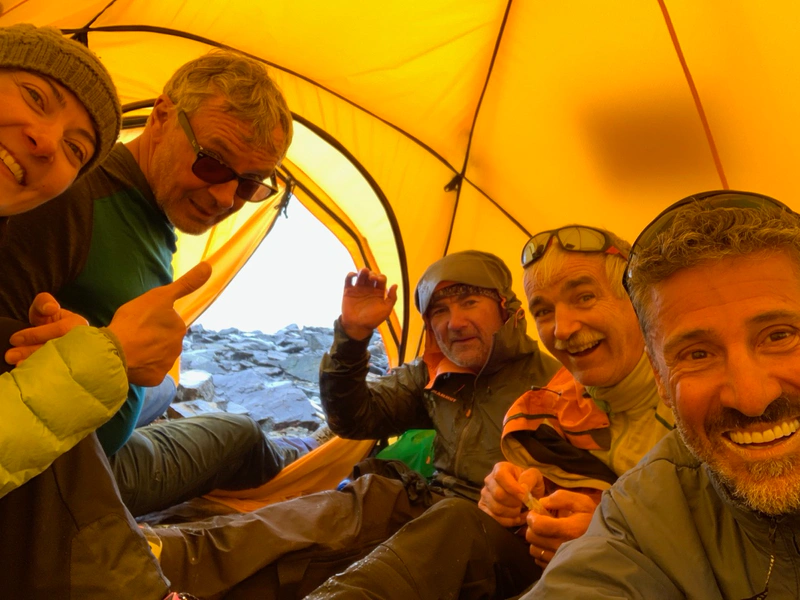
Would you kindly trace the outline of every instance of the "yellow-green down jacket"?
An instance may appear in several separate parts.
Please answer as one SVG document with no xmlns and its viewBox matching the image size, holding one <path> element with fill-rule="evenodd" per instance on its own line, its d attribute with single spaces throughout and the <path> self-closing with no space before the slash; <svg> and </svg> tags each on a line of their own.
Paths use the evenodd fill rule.
<svg viewBox="0 0 800 600">
<path fill-rule="evenodd" d="M 33 354 L 20 366 L 0 376 L 0 498 L 46 469 L 56 458 L 70 449 L 113 415 L 127 396 L 128 385 L 123 354 L 114 336 L 107 330 L 88 327 L 77 327 L 61 338 L 47 343 Z"/>
</svg>

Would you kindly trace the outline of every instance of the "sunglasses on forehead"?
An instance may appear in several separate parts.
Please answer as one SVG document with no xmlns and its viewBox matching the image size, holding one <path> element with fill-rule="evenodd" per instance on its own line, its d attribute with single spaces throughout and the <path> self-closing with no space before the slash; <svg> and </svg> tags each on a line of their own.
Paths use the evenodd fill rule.
<svg viewBox="0 0 800 600">
<path fill-rule="evenodd" d="M 678 209 L 693 203 L 697 203 L 708 209 L 723 208 L 745 208 L 749 209 L 770 208 L 777 208 L 794 213 L 788 206 L 779 201 L 767 196 L 755 193 L 723 190 L 700 193 L 690 196 L 676 202 L 665 209 L 648 224 L 635 240 L 632 246 L 629 258 L 629 262 L 643 250 L 651 247 L 656 241 L 658 236 L 673 224 Z M 623 286 L 628 292 L 628 282 L 632 274 L 630 266 L 623 275 Z"/>
<path fill-rule="evenodd" d="M 255 176 L 242 176 L 215 156 L 212 152 L 201 147 L 197 141 L 184 110 L 178 110 L 178 120 L 187 136 L 197 157 L 191 167 L 193 174 L 203 181 L 210 184 L 220 184 L 236 179 L 238 183 L 235 195 L 243 200 L 253 202 L 260 202 L 275 196 L 279 191 L 274 173 L 269 178 L 261 179 Z"/>
<path fill-rule="evenodd" d="M 523 248 L 521 262 L 523 267 L 527 267 L 540 259 L 544 254 L 555 237 L 563 249 L 570 252 L 604 252 L 612 254 L 620 254 L 619 250 L 614 246 L 612 241 L 606 232 L 586 226 L 568 226 L 557 229 L 545 231 L 536 234 L 530 238 Z"/>
</svg>

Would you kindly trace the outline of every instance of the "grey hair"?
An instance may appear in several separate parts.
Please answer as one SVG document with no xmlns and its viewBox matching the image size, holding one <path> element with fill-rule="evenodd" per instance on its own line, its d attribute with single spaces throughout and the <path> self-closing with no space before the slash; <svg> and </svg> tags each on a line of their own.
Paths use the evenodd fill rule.
<svg viewBox="0 0 800 600">
<path fill-rule="evenodd" d="M 543 287 L 549 284 L 560 272 L 568 256 L 575 253 L 563 249 L 557 238 L 553 238 L 550 245 L 540 259 L 525 268 L 527 280 L 537 287 Z M 626 298 L 626 293 L 622 281 L 631 247 L 630 243 L 610 231 L 592 226 L 586 226 L 604 232 L 610 239 L 614 247 L 619 250 L 621 254 L 597 253 L 585 253 L 599 255 L 604 261 L 605 271 L 613 293 L 619 298 Z"/>
<path fill-rule="evenodd" d="M 222 110 L 253 127 L 253 138 L 246 141 L 255 143 L 282 159 L 287 151 L 293 137 L 293 122 L 290 110 L 280 90 L 270 77 L 266 67 L 263 63 L 231 50 L 216 49 L 185 64 L 177 70 L 165 85 L 163 91 L 179 109 L 184 110 L 190 117 L 205 101 L 221 97 L 223 101 Z M 279 127 L 283 134 L 283 138 L 275 139 L 274 130 Z"/>
<path fill-rule="evenodd" d="M 629 264 L 628 292 L 649 347 L 650 343 L 648 333 L 652 324 L 652 286 L 661 282 L 679 270 L 730 257 L 747 255 L 758 252 L 773 253 L 788 252 L 800 269 L 800 216 L 776 206 L 764 206 L 757 208 L 710 207 L 699 201 L 677 208 L 671 224 L 656 236 L 655 241 L 647 247 L 637 249 Z"/>
</svg>

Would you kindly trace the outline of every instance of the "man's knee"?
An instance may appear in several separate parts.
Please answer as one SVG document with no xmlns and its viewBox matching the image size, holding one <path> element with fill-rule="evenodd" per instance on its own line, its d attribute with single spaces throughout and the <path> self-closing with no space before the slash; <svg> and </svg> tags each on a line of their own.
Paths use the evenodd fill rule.
<svg viewBox="0 0 800 600">
<path fill-rule="evenodd" d="M 444 498 L 426 511 L 425 517 L 439 522 L 444 526 L 453 525 L 453 526 L 479 522 L 483 513 L 474 502 L 461 498 Z"/>
</svg>

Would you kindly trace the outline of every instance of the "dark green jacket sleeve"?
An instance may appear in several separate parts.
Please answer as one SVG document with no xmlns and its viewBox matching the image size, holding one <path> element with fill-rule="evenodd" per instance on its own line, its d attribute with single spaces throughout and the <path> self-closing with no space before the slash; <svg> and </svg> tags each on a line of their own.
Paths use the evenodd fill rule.
<svg viewBox="0 0 800 600">
<path fill-rule="evenodd" d="M 372 382 L 367 381 L 369 354 L 367 350 L 370 337 L 362 341 L 352 340 L 345 334 L 338 320 L 334 323 L 334 340 L 330 352 L 324 355 L 320 368 L 320 392 L 322 404 L 327 416 L 329 426 L 339 436 L 348 439 L 377 439 L 397 435 L 409 429 L 425 429 L 433 427 L 425 405 L 425 385 L 427 381 L 427 367 L 422 363 L 411 363 L 394 369 L 390 374 Z"/>
</svg>

